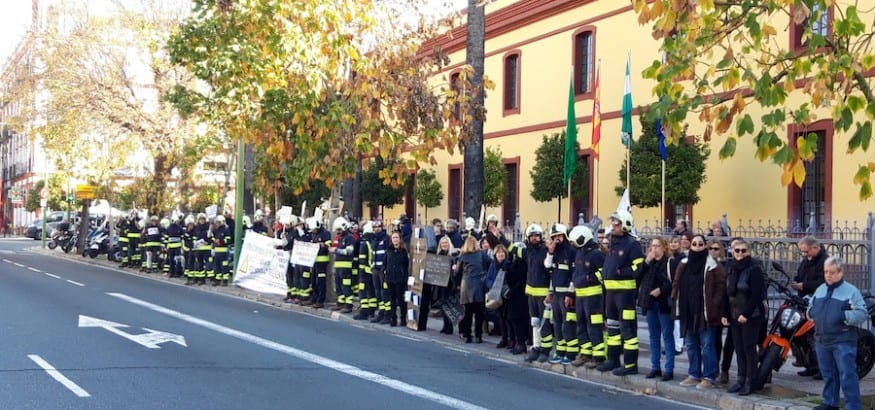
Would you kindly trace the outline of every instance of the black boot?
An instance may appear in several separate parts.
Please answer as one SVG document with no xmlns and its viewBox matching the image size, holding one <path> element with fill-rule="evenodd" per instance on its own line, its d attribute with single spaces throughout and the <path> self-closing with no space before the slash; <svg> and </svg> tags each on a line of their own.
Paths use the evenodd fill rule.
<svg viewBox="0 0 875 410">
<path fill-rule="evenodd" d="M 378 323 L 382 322 L 383 318 L 383 311 L 378 311 L 375 316 L 371 319 L 370 320 L 371 323 Z"/>
<path fill-rule="evenodd" d="M 737 393 L 741 396 L 746 396 L 751 394 L 752 392 L 751 384 L 749 383 L 745 383 Z"/>
<path fill-rule="evenodd" d="M 747 382 L 746 378 L 739 378 L 737 382 L 735 384 L 728 388 L 727 393 L 737 393 L 747 384 L 748 386 L 748 392 L 750 391 L 749 388 L 749 383 L 748 385 Z"/>
</svg>

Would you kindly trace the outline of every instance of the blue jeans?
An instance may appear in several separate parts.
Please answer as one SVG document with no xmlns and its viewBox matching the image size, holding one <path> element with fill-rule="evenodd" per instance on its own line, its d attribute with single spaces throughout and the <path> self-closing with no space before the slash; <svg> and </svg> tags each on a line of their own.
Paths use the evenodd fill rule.
<svg viewBox="0 0 875 410">
<path fill-rule="evenodd" d="M 665 369 L 665 373 L 674 373 L 675 351 L 675 346 L 673 334 L 674 330 L 674 322 L 671 318 L 670 314 L 660 312 L 660 305 L 655 300 L 646 312 L 646 318 L 649 334 L 651 358 L 651 369 L 656 370 L 660 370 L 660 353 L 663 348 L 666 356 Z"/>
<path fill-rule="evenodd" d="M 715 336 L 714 327 L 707 326 L 699 332 L 694 332 L 690 329 L 688 329 L 684 338 L 687 350 L 689 362 L 689 376 L 700 380 L 704 377 L 713 383 L 716 379 L 718 371 L 716 352 L 714 341 Z"/>
<path fill-rule="evenodd" d="M 824 381 L 822 396 L 826 405 L 838 407 L 840 398 L 840 388 L 844 393 L 846 410 L 858 410 L 862 408 L 858 377 L 856 373 L 856 343 L 841 343 L 825 347 L 818 342 L 815 347 L 820 371 Z"/>
</svg>

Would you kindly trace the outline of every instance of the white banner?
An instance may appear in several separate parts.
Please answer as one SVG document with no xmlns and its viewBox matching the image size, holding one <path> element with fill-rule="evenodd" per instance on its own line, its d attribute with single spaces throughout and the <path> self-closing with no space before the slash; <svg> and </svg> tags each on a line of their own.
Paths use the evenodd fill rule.
<svg viewBox="0 0 875 410">
<path fill-rule="evenodd" d="M 240 254 L 240 260 L 234 278 L 234 284 L 257 292 L 280 295 L 285 295 L 287 291 L 287 285 L 285 279 L 286 269 L 289 259 L 289 253 L 284 250 L 275 248 L 283 244 L 281 240 L 271 238 L 261 235 L 246 235 Z"/>
<path fill-rule="evenodd" d="M 320 243 L 305 242 L 296 240 L 293 246 L 291 258 L 289 263 L 303 266 L 312 267 L 314 264 L 320 247 Z"/>
</svg>

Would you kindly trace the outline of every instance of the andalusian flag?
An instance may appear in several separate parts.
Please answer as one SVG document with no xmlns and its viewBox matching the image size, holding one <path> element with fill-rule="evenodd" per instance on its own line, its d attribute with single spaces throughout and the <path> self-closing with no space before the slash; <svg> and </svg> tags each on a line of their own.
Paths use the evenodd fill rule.
<svg viewBox="0 0 875 410">
<path fill-rule="evenodd" d="M 592 119 L 592 135 L 591 144 L 595 160 L 599 159 L 599 148 L 601 123 L 600 112 L 599 76 L 600 66 L 600 60 L 595 74 L 594 87 L 594 95 Z"/>
<path fill-rule="evenodd" d="M 621 128 L 622 134 L 622 142 L 627 148 L 630 147 L 632 140 L 632 109 L 633 111 L 632 103 L 631 88 L 630 65 L 631 56 L 627 54 L 627 61 L 625 73 L 625 80 L 624 93 L 622 107 L 622 124 Z"/>
<path fill-rule="evenodd" d="M 577 135 L 573 79 L 570 81 L 567 114 L 566 135 L 565 145 L 564 162 L 563 184 L 567 185 L 573 176 L 576 166 L 577 156 L 576 145 Z"/>
</svg>

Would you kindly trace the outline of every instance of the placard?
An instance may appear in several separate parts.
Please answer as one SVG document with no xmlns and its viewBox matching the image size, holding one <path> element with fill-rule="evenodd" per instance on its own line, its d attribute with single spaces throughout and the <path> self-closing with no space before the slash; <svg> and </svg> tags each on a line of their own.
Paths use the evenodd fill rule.
<svg viewBox="0 0 875 410">
<path fill-rule="evenodd" d="M 291 264 L 309 267 L 313 267 L 320 248 L 320 243 L 315 243 L 296 240 L 294 244 L 293 243 L 291 258 L 289 262 Z"/>
<path fill-rule="evenodd" d="M 426 244 L 424 238 L 412 238 L 410 250 L 410 258 L 411 262 L 410 275 L 408 278 L 408 295 L 407 299 L 408 317 L 413 319 L 407 321 L 407 327 L 413 330 L 421 331 L 426 330 L 426 321 L 428 317 L 428 310 L 421 312 L 423 297 L 423 281 L 419 278 L 420 272 L 424 268 L 426 257 Z"/>
<path fill-rule="evenodd" d="M 248 235 L 243 242 L 240 258 L 233 280 L 235 285 L 261 293 L 284 295 L 287 291 L 287 286 L 285 282 L 285 274 L 289 256 L 287 251 L 277 248 L 281 241 L 261 235 Z"/>
<path fill-rule="evenodd" d="M 451 261 L 449 256 L 445 255 L 427 254 L 425 260 L 423 282 L 429 284 L 442 287 L 448 286 L 451 274 Z"/>
</svg>

